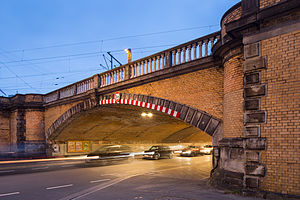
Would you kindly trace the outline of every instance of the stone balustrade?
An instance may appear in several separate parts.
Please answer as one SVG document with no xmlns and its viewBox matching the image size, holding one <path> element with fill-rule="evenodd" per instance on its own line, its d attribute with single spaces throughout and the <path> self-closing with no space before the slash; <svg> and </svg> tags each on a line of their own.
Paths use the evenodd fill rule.
<svg viewBox="0 0 300 200">
<path fill-rule="evenodd" d="M 92 89 L 95 88 L 95 84 L 94 75 L 93 77 L 86 79 L 75 84 L 76 87 L 74 87 L 74 94 L 80 94 Z"/>
<path fill-rule="evenodd" d="M 125 80 L 125 67 L 124 65 L 117 68 L 111 70 L 107 72 L 105 72 L 99 75 L 100 79 L 99 78 L 100 82 L 99 86 L 102 87 L 116 83 L 120 82 L 121 81 Z"/>
<path fill-rule="evenodd" d="M 216 32 L 211 34 L 191 41 L 166 50 L 149 56 L 129 63 L 108 71 L 93 76 L 84 80 L 75 83 L 47 94 L 44 97 L 44 102 L 49 103 L 61 99 L 81 94 L 95 88 L 103 88 L 107 86 L 115 84 L 127 80 L 132 79 L 161 70 L 190 62 L 207 57 L 211 55 L 212 49 L 215 44 L 220 38 L 220 32 Z"/>
</svg>

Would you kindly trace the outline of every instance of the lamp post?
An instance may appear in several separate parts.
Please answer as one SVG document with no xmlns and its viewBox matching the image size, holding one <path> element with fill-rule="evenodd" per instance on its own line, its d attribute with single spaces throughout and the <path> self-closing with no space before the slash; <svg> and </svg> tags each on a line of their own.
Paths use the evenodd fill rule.
<svg viewBox="0 0 300 200">
<path fill-rule="evenodd" d="M 131 50 L 129 47 L 128 49 L 124 49 L 125 53 L 126 52 L 128 56 L 128 63 L 132 62 L 131 61 Z"/>
</svg>

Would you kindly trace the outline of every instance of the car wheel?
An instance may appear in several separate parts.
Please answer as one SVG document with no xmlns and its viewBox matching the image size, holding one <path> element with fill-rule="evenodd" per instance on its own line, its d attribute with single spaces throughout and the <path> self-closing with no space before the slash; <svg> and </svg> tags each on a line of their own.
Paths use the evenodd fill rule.
<svg viewBox="0 0 300 200">
<path fill-rule="evenodd" d="M 156 160 L 158 160 L 160 157 L 160 155 L 158 154 L 154 154 L 153 158 Z"/>
</svg>

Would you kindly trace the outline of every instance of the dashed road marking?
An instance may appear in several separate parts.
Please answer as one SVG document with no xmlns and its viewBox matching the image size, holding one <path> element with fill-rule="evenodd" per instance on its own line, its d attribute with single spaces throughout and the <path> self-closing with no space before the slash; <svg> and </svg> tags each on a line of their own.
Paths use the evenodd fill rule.
<svg viewBox="0 0 300 200">
<path fill-rule="evenodd" d="M 49 187 L 45 189 L 49 190 L 62 188 L 69 187 L 73 186 L 73 184 L 67 184 L 69 185 L 64 185 Z"/>
<path fill-rule="evenodd" d="M 112 180 L 110 179 L 100 179 L 102 180 L 98 180 L 90 181 L 90 183 L 95 183 L 107 181 Z"/>
<path fill-rule="evenodd" d="M 10 193 L 6 193 L 0 194 L 0 197 L 9 196 L 13 195 L 17 195 L 21 193 L 19 192 L 12 192 Z"/>
</svg>

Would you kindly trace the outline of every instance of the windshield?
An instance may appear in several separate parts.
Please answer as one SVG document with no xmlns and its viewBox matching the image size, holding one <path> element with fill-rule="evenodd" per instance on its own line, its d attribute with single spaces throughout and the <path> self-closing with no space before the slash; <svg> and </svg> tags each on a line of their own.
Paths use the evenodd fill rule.
<svg viewBox="0 0 300 200">
<path fill-rule="evenodd" d="M 153 146 L 148 150 L 156 150 L 160 149 L 159 146 Z"/>
</svg>

